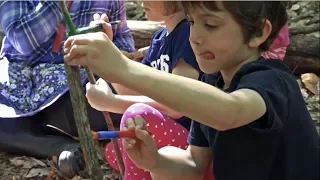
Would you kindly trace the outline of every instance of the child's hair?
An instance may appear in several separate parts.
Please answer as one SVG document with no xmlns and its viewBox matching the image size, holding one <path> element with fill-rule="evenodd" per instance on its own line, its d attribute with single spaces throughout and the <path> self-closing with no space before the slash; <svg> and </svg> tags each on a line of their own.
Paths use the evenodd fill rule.
<svg viewBox="0 0 320 180">
<path fill-rule="evenodd" d="M 238 23 L 241 25 L 245 40 L 247 44 L 251 38 L 259 36 L 262 32 L 262 28 L 264 24 L 264 19 L 268 19 L 272 25 L 272 30 L 269 36 L 265 42 L 258 47 L 263 51 L 266 51 L 277 36 L 282 27 L 286 24 L 287 20 L 286 6 L 287 2 L 275 1 L 228 1 L 220 2 L 220 4 L 216 1 L 183 1 L 182 5 L 187 15 L 193 10 L 193 8 L 199 7 L 205 11 L 221 11 L 221 5 L 222 3 L 223 8 L 230 13 L 236 21 Z"/>
<path fill-rule="evenodd" d="M 175 13 L 179 12 L 182 8 L 181 7 L 181 3 L 177 1 L 163 1 L 164 5 L 164 12 L 162 13 L 164 16 L 168 16 Z"/>
</svg>

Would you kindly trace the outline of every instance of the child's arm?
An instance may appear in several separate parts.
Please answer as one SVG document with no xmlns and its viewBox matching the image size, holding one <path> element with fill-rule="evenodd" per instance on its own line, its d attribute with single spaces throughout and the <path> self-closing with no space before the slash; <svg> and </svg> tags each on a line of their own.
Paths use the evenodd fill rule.
<svg viewBox="0 0 320 180">
<path fill-rule="evenodd" d="M 115 99 L 113 102 L 105 111 L 108 111 L 121 114 L 125 112 L 127 108 L 136 103 L 142 103 L 147 104 L 157 109 L 163 113 L 171 118 L 176 119 L 177 119 L 183 116 L 182 114 L 171 109 L 159 103 L 148 97 L 144 96 L 138 96 L 132 95 L 134 96 L 126 95 L 115 95 Z"/>
<path fill-rule="evenodd" d="M 200 147 L 191 145 L 185 150 L 174 147 L 168 147 L 159 150 L 159 154 L 160 154 L 155 167 L 149 170 L 153 177 L 160 177 L 157 179 L 173 179 L 196 180 L 202 180 L 206 173 L 207 168 L 212 160 L 212 156 L 209 147 Z M 164 176 L 167 175 L 167 177 Z"/>
<path fill-rule="evenodd" d="M 123 113 L 127 108 L 133 104 L 138 103 L 144 103 L 149 105 L 157 109 L 173 119 L 177 119 L 183 116 L 184 115 L 180 113 L 165 106 L 160 103 L 157 102 L 152 99 L 145 96 L 142 96 L 135 92 L 119 84 L 112 83 L 113 86 L 119 95 L 115 95 L 116 99 L 114 102 L 114 105 L 110 106 L 111 109 L 105 111 L 109 111 L 117 113 Z M 193 79 L 197 79 L 199 78 L 199 74 L 198 70 L 197 70 L 187 63 L 181 58 L 180 58 L 174 69 L 172 73 L 178 75 L 186 77 Z"/>
<path fill-rule="evenodd" d="M 112 83 L 113 88 L 114 88 L 117 93 L 117 94 L 122 95 L 140 95 L 140 94 L 136 92 L 131 90 L 132 89 L 127 88 L 124 86 L 120 84 L 114 83 Z"/>
<path fill-rule="evenodd" d="M 264 115 L 266 111 L 266 105 L 263 99 L 256 91 L 248 89 L 241 89 L 229 94 L 222 91 L 212 86 L 192 79 L 166 73 L 167 72 L 162 72 L 132 61 L 127 61 L 127 70 L 119 76 L 117 81 L 129 88 L 139 92 L 172 109 L 174 109 L 189 117 L 198 121 L 199 122 L 219 130 L 226 130 L 242 126 L 250 123 Z"/>
<path fill-rule="evenodd" d="M 194 68 L 190 65 L 183 60 L 185 59 L 180 58 L 172 72 L 172 74 L 181 75 L 179 76 L 187 77 L 193 79 L 198 79 L 199 77 L 199 71 Z M 112 83 L 112 85 L 118 94 L 125 95 L 140 95 L 140 94 L 127 88 L 122 85 L 114 83 Z"/>
</svg>

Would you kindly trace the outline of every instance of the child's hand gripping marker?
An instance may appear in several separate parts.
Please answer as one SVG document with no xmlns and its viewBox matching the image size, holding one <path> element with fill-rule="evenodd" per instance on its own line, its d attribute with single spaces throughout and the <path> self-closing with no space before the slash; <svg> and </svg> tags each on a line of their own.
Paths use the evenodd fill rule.
<svg viewBox="0 0 320 180">
<path fill-rule="evenodd" d="M 68 9 L 64 1 L 62 0 L 59 3 L 63 13 L 64 19 L 69 31 L 68 32 L 68 36 L 71 36 L 79 34 L 83 34 L 93 32 L 95 32 L 103 30 L 103 28 L 102 24 L 98 24 L 93 26 L 86 27 L 77 29 L 73 23 L 70 16 Z M 116 139 L 112 138 L 111 140 L 116 154 L 116 157 L 120 171 L 121 176 L 123 177 L 124 169 L 123 161 L 121 155 Z M 102 112 L 107 124 L 108 128 L 109 129 L 107 130 L 114 131 L 114 126 L 110 116 L 108 112 Z M 96 81 L 93 74 L 89 68 L 85 67 L 84 67 L 86 71 L 89 81 L 92 84 L 96 84 Z M 112 24 L 117 24 L 120 22 L 118 21 L 114 22 L 109 23 Z"/>
</svg>

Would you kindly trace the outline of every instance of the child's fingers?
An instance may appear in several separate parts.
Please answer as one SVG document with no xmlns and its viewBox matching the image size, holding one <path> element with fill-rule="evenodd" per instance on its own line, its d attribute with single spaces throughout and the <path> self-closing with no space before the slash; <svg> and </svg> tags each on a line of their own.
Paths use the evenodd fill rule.
<svg viewBox="0 0 320 180">
<path fill-rule="evenodd" d="M 102 20 L 97 20 L 95 21 L 91 21 L 89 25 L 92 26 L 94 26 L 98 24 L 102 24 L 103 26 L 105 26 L 104 23 L 105 24 L 107 23 Z M 105 28 L 106 27 L 104 27 L 104 28 Z"/>
<path fill-rule="evenodd" d="M 133 145 L 130 143 L 128 139 L 122 139 L 122 143 L 125 150 L 128 150 L 133 149 Z"/>
<path fill-rule="evenodd" d="M 102 14 L 100 18 L 102 20 L 105 22 L 109 22 L 109 19 L 107 15 L 106 14 Z"/>
<path fill-rule="evenodd" d="M 108 35 L 109 39 L 113 40 L 112 39 L 113 34 L 112 27 L 109 23 L 108 23 L 102 20 L 95 20 L 97 21 L 92 21 L 90 22 L 90 26 L 94 26 L 98 24 L 101 24 L 105 33 Z"/>
<path fill-rule="evenodd" d="M 136 126 L 140 126 L 142 129 L 146 130 L 146 126 L 147 128 L 145 120 L 139 115 L 138 115 L 134 117 L 134 122 Z"/>
<path fill-rule="evenodd" d="M 97 21 L 91 21 L 89 25 L 89 26 L 93 26 L 97 24 Z"/>
<path fill-rule="evenodd" d="M 133 138 L 123 138 L 122 141 L 123 145 L 125 148 L 126 149 L 132 149 L 134 145 L 136 142 Z M 122 129 L 123 131 L 127 131 L 130 130 L 126 127 L 123 127 Z"/>
<path fill-rule="evenodd" d="M 88 53 L 88 49 L 86 48 L 90 48 L 88 46 L 84 45 L 74 45 L 74 47 L 73 45 L 67 54 L 65 54 L 65 59 L 66 61 L 70 61 L 79 56 L 82 56 L 87 54 Z"/>
<path fill-rule="evenodd" d="M 129 130 L 132 129 L 130 130 L 135 129 L 135 125 L 136 127 L 134 120 L 132 118 L 128 118 L 127 120 L 126 118 L 126 126 Z"/>
<path fill-rule="evenodd" d="M 92 89 L 92 85 L 89 81 L 86 85 L 86 92 L 87 94 L 89 90 L 90 91 Z"/>
<path fill-rule="evenodd" d="M 71 47 L 69 46 L 70 47 L 65 47 L 63 52 L 64 54 L 68 54 L 70 51 Z"/>
<path fill-rule="evenodd" d="M 66 64 L 73 65 L 87 65 L 88 61 L 87 53 L 94 51 L 91 47 L 84 45 L 73 45 L 69 53 L 65 55 L 64 56 L 64 60 L 68 63 Z"/>
<path fill-rule="evenodd" d="M 90 43 L 90 41 L 82 35 L 74 35 L 76 36 L 72 36 L 67 39 L 64 43 L 64 54 L 69 53 L 69 52 L 73 45 L 86 45 Z"/>
<path fill-rule="evenodd" d="M 142 141 L 146 144 L 148 144 L 148 140 L 149 141 L 152 139 L 147 129 L 147 126 L 145 121 L 141 116 L 137 115 L 134 119 L 136 126 L 135 133 L 136 131 L 136 137 Z"/>
<path fill-rule="evenodd" d="M 138 126 L 135 131 L 136 135 L 136 138 L 142 141 L 143 143 L 147 145 L 147 144 L 151 144 L 148 142 L 153 141 L 152 135 L 151 137 L 149 133 L 149 132 L 145 130 L 144 130 L 140 128 L 142 127 Z"/>
<path fill-rule="evenodd" d="M 96 12 L 93 16 L 93 18 L 96 22 L 97 21 L 101 19 L 101 16 L 98 14 Z"/>
</svg>

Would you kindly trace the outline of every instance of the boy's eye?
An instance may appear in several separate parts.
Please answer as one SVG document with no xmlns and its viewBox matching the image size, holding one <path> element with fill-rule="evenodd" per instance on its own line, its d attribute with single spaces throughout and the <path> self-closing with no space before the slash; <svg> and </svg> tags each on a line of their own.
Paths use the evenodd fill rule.
<svg viewBox="0 0 320 180">
<path fill-rule="evenodd" d="M 217 27 L 216 25 L 206 24 L 205 25 L 206 28 L 213 29 Z"/>
</svg>

